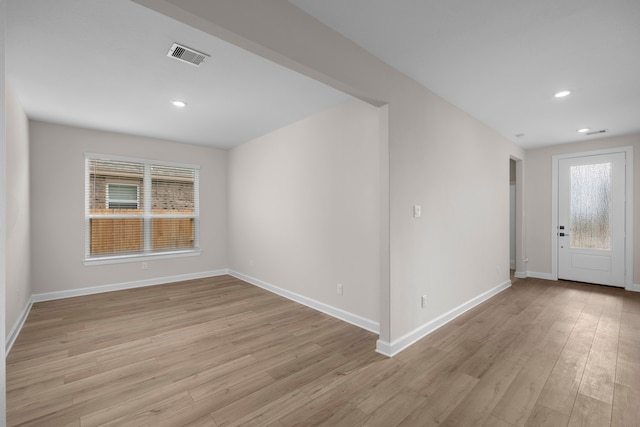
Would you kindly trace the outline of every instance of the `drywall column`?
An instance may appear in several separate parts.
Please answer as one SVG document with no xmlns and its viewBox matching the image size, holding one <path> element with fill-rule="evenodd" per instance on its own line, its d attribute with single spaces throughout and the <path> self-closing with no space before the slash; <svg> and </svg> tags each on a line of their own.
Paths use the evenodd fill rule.
<svg viewBox="0 0 640 427">
<path fill-rule="evenodd" d="M 379 279 L 380 287 L 380 311 L 379 322 L 380 326 L 379 335 L 379 340 L 383 342 L 391 342 L 391 333 L 390 329 L 391 315 L 390 309 L 391 305 L 390 260 L 390 231 L 389 178 L 389 106 L 385 105 L 379 108 L 379 168 L 380 214 L 379 236 L 380 240 L 380 275 Z"/>
</svg>

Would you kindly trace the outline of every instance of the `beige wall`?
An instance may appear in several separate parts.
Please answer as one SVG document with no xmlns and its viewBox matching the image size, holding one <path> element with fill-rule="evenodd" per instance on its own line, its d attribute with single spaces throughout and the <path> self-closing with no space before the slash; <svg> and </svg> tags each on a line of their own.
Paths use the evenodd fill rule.
<svg viewBox="0 0 640 427">
<path fill-rule="evenodd" d="M 140 3 L 316 79 L 378 106 L 388 104 L 388 152 L 380 152 L 382 162 L 389 161 L 389 241 L 381 240 L 383 256 L 389 244 L 389 275 L 380 276 L 381 312 L 381 342 L 391 343 L 419 329 L 441 315 L 509 280 L 509 155 L 523 159 L 524 152 L 505 138 L 381 61 L 338 33 L 323 25 L 285 0 L 251 0 L 240 2 L 229 0 L 210 2 L 175 0 L 135 0 Z M 423 218 L 412 218 L 413 204 L 423 205 Z M 429 304 L 424 310 L 420 306 L 420 297 L 428 294 Z M 380 235 L 385 236 L 387 231 L 380 229 Z"/>
<path fill-rule="evenodd" d="M 565 144 L 527 151 L 527 155 L 525 163 L 525 188 L 526 194 L 525 209 L 526 213 L 525 222 L 526 243 L 525 255 L 529 260 L 526 270 L 538 276 L 550 275 L 552 271 L 551 248 L 552 205 L 551 194 L 552 168 L 552 156 L 561 154 L 576 153 L 615 147 L 633 146 L 634 150 L 634 217 L 633 221 L 634 233 L 634 283 L 638 284 L 640 280 L 640 198 L 637 194 L 640 190 L 640 134 L 624 136 L 595 139 L 584 142 Z"/>
<path fill-rule="evenodd" d="M 6 196 L 7 204 L 6 229 L 7 255 L 6 278 L 6 323 L 5 328 L 7 333 L 14 327 L 23 309 L 28 305 L 32 292 L 31 280 L 30 227 L 29 143 L 28 124 L 28 119 L 10 86 L 6 86 L 6 152 L 7 164 L 6 173 L 7 181 Z"/>
<path fill-rule="evenodd" d="M 130 282 L 212 271 L 227 268 L 226 199 L 227 152 L 219 150 L 141 137 L 78 128 L 35 121 L 30 121 L 31 152 L 32 265 L 33 290 L 35 294 Z M 200 242 L 202 254 L 198 256 L 148 261 L 148 270 L 142 270 L 140 262 L 84 266 L 83 262 L 85 246 L 84 227 L 84 152 L 89 152 L 200 165 L 200 213 L 201 217 Z"/>
<path fill-rule="evenodd" d="M 377 323 L 379 315 L 379 233 L 378 109 L 360 101 L 354 100 L 333 109 L 323 112 L 239 146 L 229 153 L 229 267 L 236 271 Z M 338 283 L 343 284 L 344 294 L 339 296 L 336 289 Z"/>
</svg>

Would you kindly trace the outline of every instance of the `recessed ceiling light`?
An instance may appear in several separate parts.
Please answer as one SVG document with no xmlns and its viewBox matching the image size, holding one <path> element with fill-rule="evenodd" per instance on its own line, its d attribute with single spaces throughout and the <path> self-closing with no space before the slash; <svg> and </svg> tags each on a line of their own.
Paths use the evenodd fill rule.
<svg viewBox="0 0 640 427">
<path fill-rule="evenodd" d="M 172 103 L 175 107 L 183 108 L 187 106 L 186 102 L 178 100 L 173 100 Z"/>
<path fill-rule="evenodd" d="M 588 128 L 580 128 L 582 129 L 578 129 L 577 132 L 582 133 L 586 133 L 590 131 L 590 129 Z"/>
<path fill-rule="evenodd" d="M 554 94 L 554 97 L 559 98 L 563 98 L 571 94 L 573 92 L 570 90 L 563 90 Z"/>
</svg>

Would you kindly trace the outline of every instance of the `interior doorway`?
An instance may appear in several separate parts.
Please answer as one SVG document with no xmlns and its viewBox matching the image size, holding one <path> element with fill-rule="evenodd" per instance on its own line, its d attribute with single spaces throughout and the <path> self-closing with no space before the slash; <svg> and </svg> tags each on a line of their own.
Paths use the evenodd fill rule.
<svg viewBox="0 0 640 427">
<path fill-rule="evenodd" d="M 523 227 L 524 211 L 523 166 L 523 160 L 515 157 L 510 157 L 509 162 L 509 258 L 510 274 L 512 282 L 516 278 L 523 278 L 527 277 L 526 264 L 526 256 L 524 252 L 524 245 L 525 241 Z"/>
</svg>

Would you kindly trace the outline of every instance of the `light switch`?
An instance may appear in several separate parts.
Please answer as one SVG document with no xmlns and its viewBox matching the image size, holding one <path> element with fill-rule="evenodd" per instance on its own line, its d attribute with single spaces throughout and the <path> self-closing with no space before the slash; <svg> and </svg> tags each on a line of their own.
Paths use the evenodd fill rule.
<svg viewBox="0 0 640 427">
<path fill-rule="evenodd" d="M 414 205 L 413 208 L 413 214 L 414 218 L 417 218 L 421 217 L 421 206 L 419 205 Z"/>
</svg>

